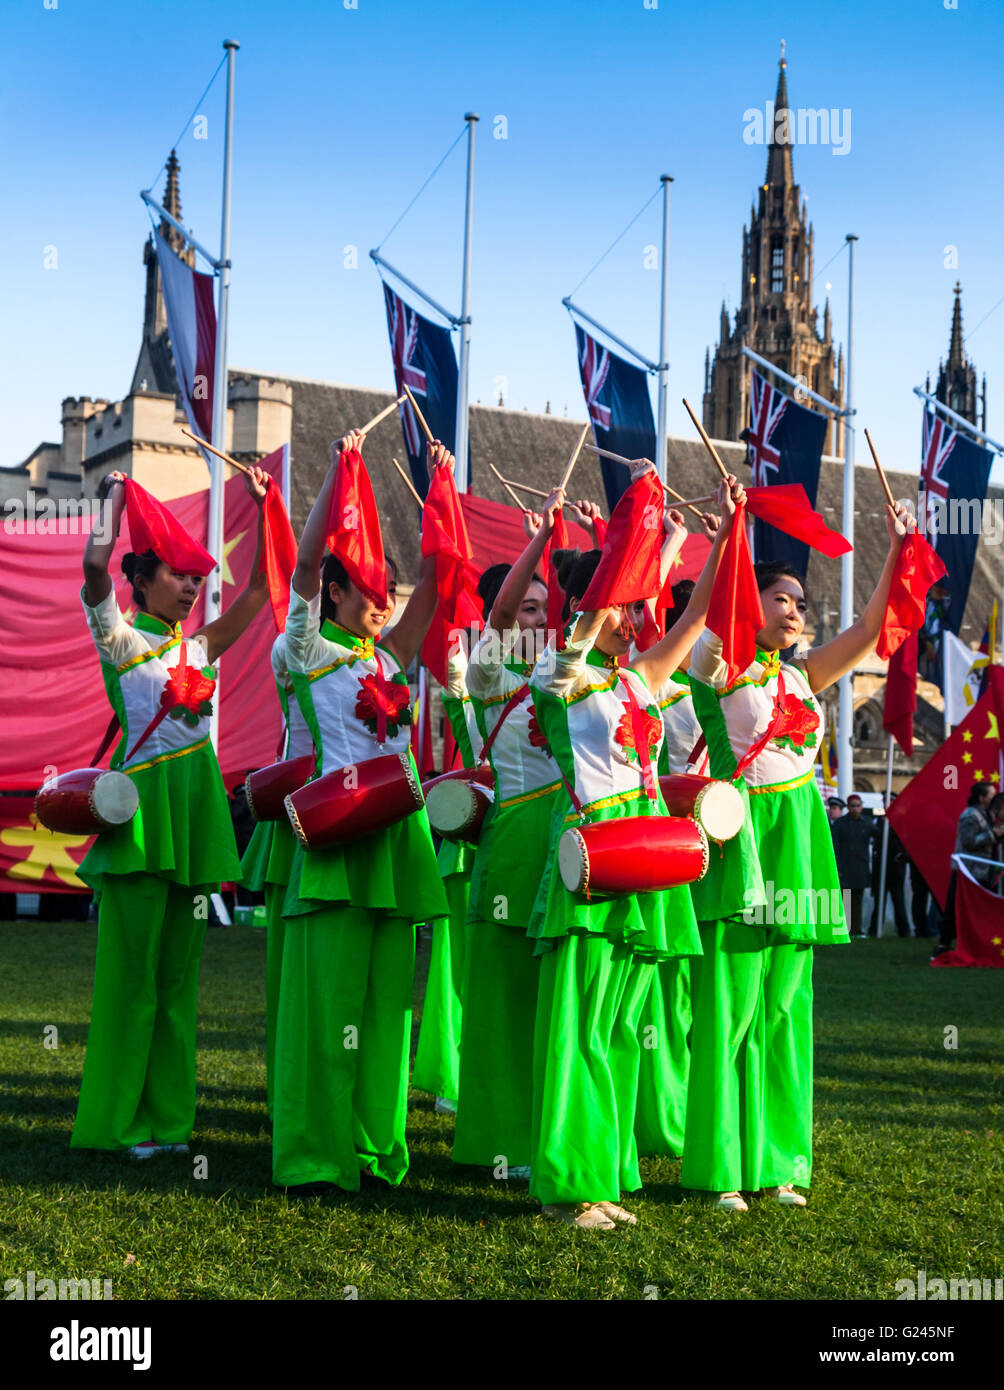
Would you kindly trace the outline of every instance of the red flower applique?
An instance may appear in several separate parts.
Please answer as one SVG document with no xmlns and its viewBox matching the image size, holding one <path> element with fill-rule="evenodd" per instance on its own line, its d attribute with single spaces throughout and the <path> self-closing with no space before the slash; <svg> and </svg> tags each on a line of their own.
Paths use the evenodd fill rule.
<svg viewBox="0 0 1004 1390">
<path fill-rule="evenodd" d="M 385 680 L 381 673 L 373 673 L 359 679 L 359 690 L 354 713 L 374 735 L 378 736 L 381 715 L 386 719 L 386 737 L 393 737 L 401 725 L 411 723 L 410 693 L 406 684 Z"/>
<path fill-rule="evenodd" d="M 639 761 L 635 740 L 631 706 L 629 702 L 623 702 L 624 711 L 614 736 L 615 742 L 623 748 L 628 761 Z M 655 756 L 663 734 L 663 726 L 661 718 L 657 714 L 653 716 L 650 711 L 652 707 L 641 710 L 641 719 L 646 732 L 650 758 Z"/>
<path fill-rule="evenodd" d="M 535 711 L 531 708 L 528 729 L 528 736 L 531 746 L 542 749 L 547 756 L 553 758 L 553 753 L 547 739 L 538 723 Z"/>
<path fill-rule="evenodd" d="M 180 664 L 172 668 L 161 696 L 161 706 L 170 717 L 177 719 L 184 718 L 187 723 L 193 726 L 197 724 L 200 718 L 212 714 L 211 698 L 216 688 L 216 680 L 206 676 L 200 668 Z"/>
<path fill-rule="evenodd" d="M 820 716 L 812 699 L 801 699 L 795 694 L 785 692 L 784 700 L 777 702 L 781 710 L 781 721 L 772 741 L 777 746 L 798 751 L 815 748 L 818 740 L 817 731 L 820 725 Z"/>
</svg>

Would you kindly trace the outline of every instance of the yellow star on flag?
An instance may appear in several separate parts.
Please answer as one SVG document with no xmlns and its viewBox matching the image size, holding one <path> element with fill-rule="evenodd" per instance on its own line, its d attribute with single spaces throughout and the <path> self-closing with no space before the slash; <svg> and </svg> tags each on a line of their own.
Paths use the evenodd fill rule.
<svg viewBox="0 0 1004 1390">
<path fill-rule="evenodd" d="M 87 887 L 76 875 L 77 865 L 68 850 L 87 845 L 89 837 L 65 835 L 50 831 L 38 822 L 35 815 L 31 812 L 28 825 L 9 826 L 0 832 L 0 841 L 12 848 L 29 850 L 27 856 L 14 862 L 7 871 L 9 878 L 37 882 L 43 879 L 48 868 L 67 887 L 80 888 Z"/>
<path fill-rule="evenodd" d="M 963 762 L 967 764 L 972 762 L 973 756 L 970 752 L 965 752 L 962 756 Z"/>
<path fill-rule="evenodd" d="M 970 730 L 964 731 L 962 736 L 964 742 L 969 743 L 972 739 L 972 734 Z"/>
<path fill-rule="evenodd" d="M 1001 937 L 997 936 L 997 937 L 992 938 L 992 945 L 999 946 L 1003 944 Z"/>
<path fill-rule="evenodd" d="M 236 581 L 233 576 L 228 559 L 229 555 L 241 541 L 247 533 L 246 529 L 229 541 L 224 541 L 223 553 L 221 561 L 221 575 L 223 584 L 235 585 Z"/>
<path fill-rule="evenodd" d="M 981 770 L 977 770 L 974 775 L 974 780 L 978 782 L 983 781 L 989 780 Z"/>
<path fill-rule="evenodd" d="M 994 713 L 988 711 L 989 722 L 988 731 L 984 737 L 988 739 L 995 739 L 999 740 L 998 722 L 997 717 Z"/>
<path fill-rule="evenodd" d="M 684 566 L 684 561 L 682 555 L 678 553 L 674 558 L 672 562 L 672 567 L 674 568 Z"/>
</svg>

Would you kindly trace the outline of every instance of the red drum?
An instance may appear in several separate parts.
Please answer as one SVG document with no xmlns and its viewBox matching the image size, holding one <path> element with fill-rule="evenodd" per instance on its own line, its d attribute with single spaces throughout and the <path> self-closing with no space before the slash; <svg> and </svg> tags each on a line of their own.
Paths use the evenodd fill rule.
<svg viewBox="0 0 1004 1390">
<path fill-rule="evenodd" d="M 640 816 L 580 825 L 565 831 L 559 840 L 558 863 L 563 882 L 568 891 L 588 895 L 609 896 L 658 891 L 691 883 L 703 878 L 709 864 L 708 838 L 695 820 L 660 816 Z"/>
<path fill-rule="evenodd" d="M 284 800 L 287 795 L 303 787 L 315 769 L 315 755 L 311 753 L 297 758 L 281 761 L 248 774 L 245 784 L 246 801 L 253 816 L 257 821 L 270 821 L 281 820 L 285 814 Z"/>
<path fill-rule="evenodd" d="M 66 834 L 91 834 L 125 824 L 133 818 L 139 806 L 139 793 L 131 778 L 120 772 L 89 767 L 74 770 L 50 780 L 37 792 L 35 810 L 39 822 L 50 830 Z"/>
<path fill-rule="evenodd" d="M 389 827 L 422 807 L 424 799 L 408 753 L 399 753 L 366 760 L 331 772 L 287 795 L 284 803 L 292 826 L 305 849 L 311 850 L 347 843 Z"/>
<path fill-rule="evenodd" d="M 732 783 L 693 774 L 675 774 L 660 777 L 660 790 L 672 816 L 693 818 L 711 839 L 719 843 L 729 840 L 739 833 L 745 817 L 745 807 L 741 793 Z"/>
<path fill-rule="evenodd" d="M 445 839 L 462 841 L 472 844 L 479 842 L 483 821 L 488 809 L 494 801 L 494 788 L 480 779 L 445 778 L 436 780 L 425 790 L 430 824 L 434 832 Z"/>
</svg>

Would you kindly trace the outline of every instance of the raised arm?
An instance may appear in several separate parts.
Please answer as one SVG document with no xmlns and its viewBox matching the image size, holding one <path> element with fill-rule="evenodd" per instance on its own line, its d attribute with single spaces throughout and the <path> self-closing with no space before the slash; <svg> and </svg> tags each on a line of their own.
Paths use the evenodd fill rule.
<svg viewBox="0 0 1004 1390">
<path fill-rule="evenodd" d="M 810 687 L 815 694 L 822 691 L 852 669 L 874 648 L 880 632 L 894 569 L 905 535 L 916 530 L 916 520 L 901 502 L 892 507 L 886 503 L 885 516 L 890 546 L 878 583 L 858 620 L 827 643 L 808 652 L 805 658 L 806 673 Z"/>
<path fill-rule="evenodd" d="M 401 617 L 381 644 L 398 658 L 404 668 L 408 668 L 419 652 L 436 611 L 438 601 L 436 555 L 422 556 L 416 584 Z M 437 440 L 427 444 L 427 463 L 430 480 L 436 467 L 448 467 L 452 473 L 455 463 L 454 456 Z"/>
<path fill-rule="evenodd" d="M 267 486 L 277 486 L 260 467 L 255 466 L 245 477 L 246 490 L 255 500 L 258 510 L 256 548 L 248 580 L 243 590 L 219 617 L 193 635 L 204 639 L 210 663 L 214 663 L 244 632 L 263 607 L 268 598 L 267 578 L 261 568 L 264 528 L 264 502 Z"/>
<path fill-rule="evenodd" d="M 670 678 L 693 646 L 704 627 L 714 582 L 726 540 L 732 529 L 736 507 L 745 502 L 745 493 L 741 484 L 731 474 L 719 484 L 717 499 L 721 509 L 722 521 L 715 534 L 704 566 L 681 617 L 663 638 L 634 662 L 634 666 L 653 690 L 659 690 Z"/>
<path fill-rule="evenodd" d="M 555 518 L 565 500 L 564 490 L 560 487 L 553 490 L 545 502 L 541 516 L 541 523 L 507 574 L 498 593 L 487 622 L 499 634 L 507 633 L 516 625 L 520 607 L 554 528 Z"/>
<path fill-rule="evenodd" d="M 85 548 L 83 560 L 84 586 L 84 600 L 89 607 L 95 607 L 107 597 L 113 586 L 109 571 L 110 561 L 119 533 L 125 502 L 125 474 L 113 470 L 103 478 L 98 491 L 98 498 L 103 504 L 101 523 L 93 526 Z M 110 525 L 105 524 L 110 511 Z"/>
</svg>

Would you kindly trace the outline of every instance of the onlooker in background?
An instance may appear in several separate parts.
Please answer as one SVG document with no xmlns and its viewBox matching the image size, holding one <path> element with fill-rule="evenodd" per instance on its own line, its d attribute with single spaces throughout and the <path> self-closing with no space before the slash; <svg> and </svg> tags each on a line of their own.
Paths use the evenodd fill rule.
<svg viewBox="0 0 1004 1390">
<path fill-rule="evenodd" d="M 851 912 L 850 931 L 852 936 L 862 937 L 862 915 L 863 893 L 870 883 L 870 859 L 871 823 L 862 816 L 863 805 L 860 795 L 853 793 L 847 798 L 847 813 L 831 823 L 831 832 L 842 890 L 850 893 Z"/>
<path fill-rule="evenodd" d="M 911 894 L 910 912 L 915 936 L 919 938 L 934 936 L 938 933 L 931 929 L 929 922 L 929 907 L 932 898 L 929 885 L 912 857 L 907 853 L 910 874 Z"/>
<path fill-rule="evenodd" d="M 838 797 L 830 796 L 827 802 L 828 815 L 831 826 L 845 814 L 846 803 Z"/>
<path fill-rule="evenodd" d="M 898 936 L 908 937 L 910 932 L 905 903 L 904 885 L 907 858 L 904 847 L 890 824 L 886 833 L 886 817 L 876 817 L 873 829 L 872 850 L 872 883 L 873 905 L 869 934 L 876 937 L 879 907 L 883 836 L 888 833 L 885 891 L 887 897 L 891 896 Z M 884 922 L 885 906 L 883 902 L 882 914 Z"/>
</svg>

